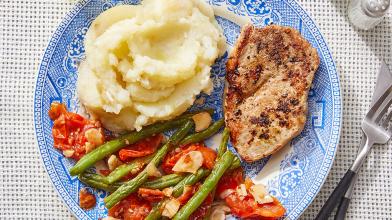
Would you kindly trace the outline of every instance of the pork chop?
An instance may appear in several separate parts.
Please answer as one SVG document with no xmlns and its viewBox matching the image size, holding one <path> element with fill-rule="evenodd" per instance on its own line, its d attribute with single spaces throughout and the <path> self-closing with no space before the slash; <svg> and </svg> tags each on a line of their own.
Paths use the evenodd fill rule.
<svg viewBox="0 0 392 220">
<path fill-rule="evenodd" d="M 298 31 L 288 27 L 273 25 L 262 28 L 257 28 L 251 25 L 247 25 L 242 28 L 240 36 L 228 59 L 226 66 L 228 84 L 225 90 L 225 96 L 224 107 L 226 124 L 230 130 L 231 142 L 245 161 L 252 162 L 268 156 L 278 151 L 302 131 L 306 122 L 308 93 L 320 61 L 316 50 L 301 35 Z"/>
</svg>

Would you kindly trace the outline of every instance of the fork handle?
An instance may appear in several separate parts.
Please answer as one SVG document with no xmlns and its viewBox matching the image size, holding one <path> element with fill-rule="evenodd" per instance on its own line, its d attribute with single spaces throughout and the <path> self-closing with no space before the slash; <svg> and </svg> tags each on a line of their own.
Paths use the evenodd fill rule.
<svg viewBox="0 0 392 220">
<path fill-rule="evenodd" d="M 344 195 L 348 189 L 353 178 L 355 177 L 356 173 L 350 169 L 349 169 L 341 180 L 328 199 L 319 212 L 315 220 L 327 220 L 330 214 L 336 206 L 344 196 Z"/>
<path fill-rule="evenodd" d="M 349 205 L 351 199 L 346 197 L 343 197 L 341 200 L 336 213 L 334 220 L 344 220 L 348 209 Z"/>
</svg>

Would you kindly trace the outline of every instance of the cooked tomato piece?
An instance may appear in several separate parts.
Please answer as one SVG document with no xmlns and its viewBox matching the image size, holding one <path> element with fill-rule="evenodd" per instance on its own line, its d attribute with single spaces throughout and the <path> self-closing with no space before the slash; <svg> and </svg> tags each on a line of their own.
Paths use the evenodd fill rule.
<svg viewBox="0 0 392 220">
<path fill-rule="evenodd" d="M 273 203 L 259 204 L 257 203 L 252 196 L 249 195 L 244 197 L 239 196 L 237 192 L 234 192 L 226 197 L 225 200 L 228 206 L 230 207 L 232 214 L 237 216 L 241 218 L 254 218 L 259 217 L 274 218 L 278 218 L 282 217 L 285 213 L 285 209 L 275 197 Z"/>
<path fill-rule="evenodd" d="M 217 186 L 216 195 L 218 196 L 222 194 L 225 191 L 229 189 L 234 190 L 242 183 L 244 182 L 244 180 L 243 176 L 244 176 L 242 168 L 238 168 L 224 175 L 223 175 L 219 182 Z"/>
<path fill-rule="evenodd" d="M 207 213 L 211 206 L 213 202 L 214 198 L 211 193 L 210 193 L 200 206 L 200 207 L 193 212 L 189 219 L 192 220 L 199 220 L 204 219 L 204 218 L 207 214 Z"/>
<path fill-rule="evenodd" d="M 126 162 L 134 158 L 141 157 L 154 153 L 159 146 L 163 140 L 163 136 L 162 134 L 158 134 L 158 135 L 153 136 L 139 141 L 124 148 L 119 151 L 119 158 L 124 162 Z"/>
<path fill-rule="evenodd" d="M 273 203 L 258 204 L 250 193 L 246 196 L 240 196 L 236 190 L 239 185 L 244 183 L 247 190 L 251 189 L 249 188 L 254 185 L 252 181 L 248 178 L 244 180 L 243 176 L 244 177 L 242 168 L 239 168 L 224 175 L 220 180 L 218 184 L 216 192 L 216 196 L 223 194 L 227 190 L 234 190 L 226 196 L 225 200 L 228 206 L 230 207 L 232 214 L 237 216 L 241 218 L 252 219 L 275 219 L 281 217 L 285 214 L 285 209 L 275 197 Z"/>
<path fill-rule="evenodd" d="M 164 194 L 161 190 L 157 189 L 140 188 L 139 187 L 138 192 L 139 197 L 140 197 L 150 202 L 157 202 L 163 199 L 164 198 Z"/>
<path fill-rule="evenodd" d="M 210 148 L 202 146 L 198 150 L 202 153 L 204 161 L 203 162 L 203 166 L 208 169 L 212 169 L 214 167 L 216 158 L 217 156 L 216 152 Z"/>
<path fill-rule="evenodd" d="M 152 208 L 149 202 L 141 198 L 139 198 L 135 193 L 130 195 L 114 206 L 110 209 L 109 210 L 108 215 L 112 217 L 127 220 L 142 220 L 148 215 Z"/>
<path fill-rule="evenodd" d="M 207 168 L 208 169 L 212 169 L 215 163 L 216 156 L 216 152 L 213 150 L 209 148 L 204 146 L 204 144 L 198 143 L 194 143 L 196 144 L 191 144 L 182 146 L 168 153 L 164 159 L 162 165 L 162 169 L 167 173 L 173 173 L 172 169 L 179 159 L 184 155 L 192 151 L 199 151 L 202 153 L 204 161 L 203 162 L 203 167 Z"/>
<path fill-rule="evenodd" d="M 94 207 L 96 203 L 96 199 L 94 195 L 89 192 L 84 188 L 80 190 L 79 195 L 79 203 L 80 207 L 86 210 L 90 209 Z"/>
<path fill-rule="evenodd" d="M 179 201 L 181 205 L 185 205 L 188 201 L 196 192 L 198 188 L 199 184 L 191 186 L 188 186 L 184 187 L 184 190 L 182 194 L 177 199 L 178 203 Z"/>
<path fill-rule="evenodd" d="M 111 172 L 110 170 L 106 169 L 101 169 L 103 170 L 99 170 L 99 173 L 104 176 L 108 176 Z"/>
<path fill-rule="evenodd" d="M 104 138 L 103 130 L 99 122 L 93 120 L 89 120 L 80 115 L 76 114 L 77 113 L 68 112 L 64 104 L 55 102 L 51 104 L 51 107 L 48 113 L 50 118 L 53 120 L 53 124 L 52 133 L 54 141 L 54 147 L 62 151 L 65 156 L 71 158 L 78 160 L 86 153 L 86 145 L 87 139 L 85 133 L 90 129 L 96 128 L 98 132 L 103 142 Z"/>
</svg>

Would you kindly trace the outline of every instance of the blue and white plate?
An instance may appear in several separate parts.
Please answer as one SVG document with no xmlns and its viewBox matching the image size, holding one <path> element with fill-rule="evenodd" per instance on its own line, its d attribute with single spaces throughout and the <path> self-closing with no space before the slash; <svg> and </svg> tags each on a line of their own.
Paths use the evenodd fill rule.
<svg viewBox="0 0 392 220">
<path fill-rule="evenodd" d="M 240 32 L 240 27 L 249 21 L 258 26 L 263 26 L 273 23 L 292 27 L 296 29 L 317 49 L 321 59 L 321 63 L 309 94 L 309 110 L 308 119 L 304 130 L 301 135 L 294 139 L 289 146 L 267 159 L 251 164 L 244 164 L 247 174 L 256 182 L 260 182 L 268 185 L 269 191 L 281 201 L 287 210 L 286 219 L 297 219 L 313 200 L 320 189 L 329 172 L 334 159 L 339 139 L 341 123 L 341 101 L 339 80 L 335 65 L 327 45 L 315 23 L 295 0 L 206 0 L 214 7 L 217 21 L 223 28 L 229 48 L 234 44 Z M 83 0 L 78 2 L 69 14 L 65 17 L 52 37 L 46 50 L 40 66 L 36 83 L 34 106 L 35 126 L 36 136 L 40 153 L 46 169 L 58 193 L 65 203 L 78 219 L 97 219 L 108 215 L 102 199 L 107 195 L 104 191 L 91 189 L 97 197 L 97 205 L 93 210 L 85 211 L 78 206 L 78 191 L 85 186 L 75 177 L 70 176 L 68 170 L 73 165 L 73 161 L 64 158 L 61 153 L 53 148 L 53 141 L 51 133 L 52 124 L 47 113 L 52 101 L 59 101 L 65 103 L 71 111 L 79 111 L 79 102 L 76 95 L 77 65 L 84 57 L 83 40 L 89 26 L 96 16 L 105 10 L 117 4 L 136 4 L 140 1 L 130 0 Z M 207 101 L 202 105 L 219 109 L 214 118 L 222 117 L 221 100 L 224 82 L 226 55 L 219 58 L 213 67 L 212 76 L 214 84 L 214 90 L 211 96 L 201 95 Z M 207 142 L 211 144 L 220 137 L 213 138 Z"/>
</svg>

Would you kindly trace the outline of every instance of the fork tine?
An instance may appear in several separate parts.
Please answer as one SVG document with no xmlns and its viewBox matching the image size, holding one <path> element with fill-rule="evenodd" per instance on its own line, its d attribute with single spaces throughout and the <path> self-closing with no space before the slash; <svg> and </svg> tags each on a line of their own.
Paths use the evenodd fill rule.
<svg viewBox="0 0 392 220">
<path fill-rule="evenodd" d="M 381 122 L 380 121 L 387 112 L 392 103 L 392 94 L 391 92 L 388 96 L 377 111 L 376 112 L 375 116 L 376 116 L 375 122 L 377 123 Z"/>
<path fill-rule="evenodd" d="M 392 87 L 390 87 L 379 99 L 373 106 L 369 111 L 367 115 L 366 114 L 366 118 L 371 119 L 369 120 L 374 121 L 377 123 L 379 122 L 392 103 Z"/>
<path fill-rule="evenodd" d="M 382 126 L 386 129 L 388 129 L 390 120 L 391 120 L 392 116 L 392 111 L 390 112 L 389 112 L 387 116 L 385 118 L 382 124 Z"/>
</svg>

